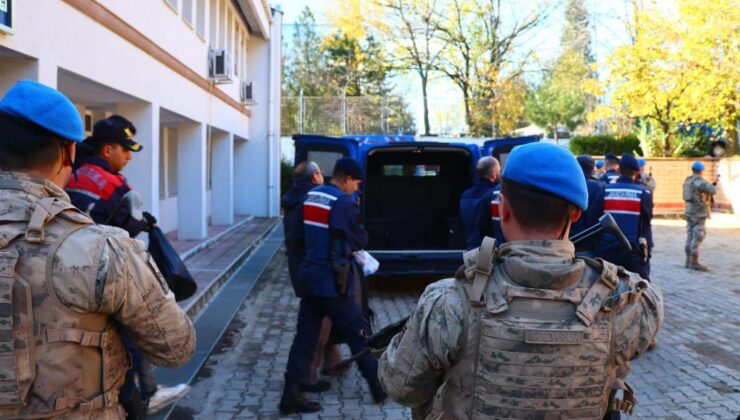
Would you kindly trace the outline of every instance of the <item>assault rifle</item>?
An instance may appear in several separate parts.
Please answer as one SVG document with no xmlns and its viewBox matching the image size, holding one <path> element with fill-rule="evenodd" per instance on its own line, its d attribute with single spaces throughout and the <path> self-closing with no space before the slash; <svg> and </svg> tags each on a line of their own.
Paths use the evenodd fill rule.
<svg viewBox="0 0 740 420">
<path fill-rule="evenodd" d="M 403 330 L 407 321 L 411 316 L 409 315 L 383 328 L 366 339 L 368 347 L 333 366 L 322 368 L 321 373 L 325 375 L 329 375 L 336 372 L 341 372 L 358 359 L 375 350 L 382 350 L 388 346 L 392 338 Z M 617 237 L 621 245 L 631 251 L 632 247 L 612 216 L 608 212 L 600 218 L 598 223 L 571 237 L 568 239 L 575 244 L 604 233 L 610 233 Z"/>
</svg>

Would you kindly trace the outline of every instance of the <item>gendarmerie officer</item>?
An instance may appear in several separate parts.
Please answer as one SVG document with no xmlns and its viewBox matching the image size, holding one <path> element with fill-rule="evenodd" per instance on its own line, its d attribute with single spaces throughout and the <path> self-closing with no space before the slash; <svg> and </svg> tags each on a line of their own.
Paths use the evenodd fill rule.
<svg viewBox="0 0 740 420">
<path fill-rule="evenodd" d="M 392 399 L 413 408 L 414 418 L 581 418 L 602 419 L 609 410 L 631 412 L 636 401 L 632 389 L 623 381 L 630 370 L 629 361 L 643 354 L 656 335 L 663 321 L 663 304 L 660 290 L 635 274 L 606 262 L 575 257 L 573 244 L 567 240 L 570 224 L 587 207 L 587 189 L 580 169 L 570 152 L 551 144 L 532 143 L 513 148 L 503 173 L 500 200 L 501 225 L 509 241 L 495 253 L 490 238 L 484 238 L 481 248 L 464 253 L 464 264 L 453 278 L 436 282 L 427 287 L 402 332 L 394 337 L 381 358 L 379 375 L 382 385 Z"/>
<path fill-rule="evenodd" d="M 604 184 L 594 177 L 594 160 L 588 155 L 578 155 L 577 160 L 585 177 L 588 194 L 588 208 L 582 212 L 581 217 L 572 224 L 570 234 L 573 236 L 594 225 L 598 222 L 604 211 Z M 576 255 L 587 257 L 594 257 L 598 256 L 599 248 L 599 237 L 595 235 L 592 239 L 586 240 L 576 246 Z"/>
<path fill-rule="evenodd" d="M 371 326 L 354 299 L 354 284 L 350 262 L 353 252 L 366 248 L 368 240 L 367 234 L 360 222 L 360 210 L 357 202 L 352 195 L 358 191 L 363 173 L 358 162 L 350 158 L 341 158 L 335 165 L 330 184 L 317 187 L 310 191 L 303 207 L 304 232 L 306 248 L 305 257 L 299 268 L 300 287 L 302 294 L 298 316 L 296 334 L 290 350 L 285 377 L 285 385 L 279 408 L 282 414 L 315 412 L 321 409 L 320 403 L 306 400 L 301 393 L 310 380 L 310 368 L 323 318 L 328 317 L 332 322 L 332 327 L 347 343 L 354 354 L 359 353 L 368 347 L 364 338 L 371 334 Z M 368 383 L 374 400 L 381 403 L 387 397 L 377 380 L 377 360 L 369 353 L 357 360 L 358 367 Z"/>
<path fill-rule="evenodd" d="M 639 165 L 637 160 L 632 154 L 624 153 L 621 158 L 619 165 L 620 177 L 613 183 L 606 186 L 604 196 L 604 211 L 611 214 L 632 246 L 632 251 L 623 248 L 615 236 L 607 233 L 601 237 L 601 256 L 606 260 L 622 266 L 628 270 L 638 273 L 642 278 L 649 279 L 650 273 L 650 255 L 653 245 L 651 223 L 653 215 L 653 197 L 649 189 L 637 182 L 639 174 Z"/>
<path fill-rule="evenodd" d="M 606 171 L 599 179 L 602 183 L 609 184 L 614 183 L 620 175 L 618 170 L 619 168 L 620 159 L 616 155 L 612 153 L 605 153 L 605 163 Z"/>
<path fill-rule="evenodd" d="M 463 193 L 460 200 L 460 218 L 468 250 L 478 247 L 484 235 L 477 226 L 476 219 L 482 205 L 488 209 L 491 198 L 485 198 L 498 184 L 500 176 L 500 165 L 497 159 L 491 156 L 487 156 L 479 159 L 476 166 L 476 173 L 478 178 L 473 186 Z"/>
</svg>

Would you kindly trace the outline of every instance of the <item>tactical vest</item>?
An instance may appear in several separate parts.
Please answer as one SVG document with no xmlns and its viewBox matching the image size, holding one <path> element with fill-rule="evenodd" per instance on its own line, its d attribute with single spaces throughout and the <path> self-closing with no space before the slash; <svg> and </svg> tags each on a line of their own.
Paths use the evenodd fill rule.
<svg viewBox="0 0 740 420">
<path fill-rule="evenodd" d="M 62 304 L 56 294 L 52 280 L 55 255 L 60 246 L 71 234 L 94 223 L 65 200 L 50 197 L 40 199 L 28 209 L 19 210 L 4 217 L 0 239 L 0 418 L 44 418 L 72 413 L 78 417 L 90 411 L 117 408 L 119 390 L 130 362 L 119 332 L 108 315 L 95 313 L 80 314 Z M 2 188 L 15 188 L 4 184 Z"/>
<path fill-rule="evenodd" d="M 628 183 L 614 183 L 606 186 L 604 194 L 604 212 L 612 215 L 627 239 L 631 242 L 634 251 L 640 249 L 639 239 L 640 235 L 641 207 L 642 194 L 645 194 L 645 188 L 642 184 Z M 601 241 L 604 248 L 609 249 L 619 248 L 621 246 L 617 238 L 610 234 L 603 234 Z"/>
<path fill-rule="evenodd" d="M 456 282 L 466 308 L 465 325 L 458 362 L 447 371 L 431 405 L 427 419 L 514 418 L 528 419 L 579 418 L 601 419 L 609 409 L 630 412 L 636 402 L 632 389 L 617 376 L 618 365 L 611 353 L 614 338 L 612 332 L 613 313 L 602 308 L 606 298 L 618 284 L 617 269 L 611 263 L 588 260 L 588 264 L 602 269 L 592 287 L 557 290 L 524 288 L 511 281 L 501 266 L 492 266 L 493 240 L 485 237 L 479 253 L 473 283 Z M 623 389 L 624 399 L 609 398 L 615 389 Z M 582 276 L 595 274 L 593 270 L 584 269 Z"/>
<path fill-rule="evenodd" d="M 305 245 L 305 258 L 299 270 L 299 274 L 302 291 L 307 295 L 314 296 L 335 297 L 340 295 L 335 282 L 335 275 L 332 269 L 332 265 L 343 266 L 348 266 L 350 250 L 348 242 L 337 232 L 330 227 L 330 214 L 337 199 L 344 194 L 337 187 L 325 185 L 317 187 L 309 192 L 303 206 L 303 214 Z M 347 294 L 353 294 L 353 283 L 349 281 Z"/>
</svg>

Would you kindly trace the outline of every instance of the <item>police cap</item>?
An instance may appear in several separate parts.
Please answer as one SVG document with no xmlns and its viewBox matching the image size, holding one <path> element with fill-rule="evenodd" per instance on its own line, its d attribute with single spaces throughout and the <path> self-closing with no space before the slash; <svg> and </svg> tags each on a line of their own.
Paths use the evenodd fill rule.
<svg viewBox="0 0 740 420">
<path fill-rule="evenodd" d="M 577 160 L 584 174 L 589 177 L 593 174 L 595 162 L 591 156 L 584 154 L 577 156 Z"/>
<path fill-rule="evenodd" d="M 605 160 L 608 161 L 619 162 L 619 158 L 613 153 L 610 152 L 605 154 Z"/>
<path fill-rule="evenodd" d="M 588 193 L 585 178 L 577 161 L 569 151 L 560 147 L 546 143 L 537 142 L 518 146 L 514 148 L 508 158 L 502 177 L 505 181 L 561 198 L 571 203 L 581 210 L 588 209 Z"/>
<path fill-rule="evenodd" d="M 694 161 L 691 167 L 693 171 L 695 171 L 700 172 L 705 170 L 705 165 L 700 161 Z"/>
<path fill-rule="evenodd" d="M 343 157 L 336 162 L 333 173 L 341 172 L 347 175 L 356 180 L 362 180 L 362 170 L 358 161 L 352 158 L 347 157 Z"/>
<path fill-rule="evenodd" d="M 118 115 L 113 115 L 105 119 L 98 121 L 93 128 L 93 135 L 88 141 L 95 143 L 110 143 L 119 144 L 130 151 L 137 152 L 142 150 L 143 146 L 135 142 L 133 138 L 136 133 L 136 128 L 130 121 L 123 117 Z"/>
<path fill-rule="evenodd" d="M 624 153 L 621 158 L 619 162 L 620 167 L 626 168 L 630 168 L 639 171 L 640 167 L 638 162 L 636 158 L 631 154 L 627 153 Z"/>
<path fill-rule="evenodd" d="M 16 83 L 6 94 L 0 102 L 0 111 L 11 118 L 29 122 L 50 132 L 66 140 L 77 142 L 82 142 L 84 138 L 84 131 L 81 119 L 77 110 L 70 100 L 60 92 L 42 84 L 31 80 L 23 80 Z"/>
</svg>

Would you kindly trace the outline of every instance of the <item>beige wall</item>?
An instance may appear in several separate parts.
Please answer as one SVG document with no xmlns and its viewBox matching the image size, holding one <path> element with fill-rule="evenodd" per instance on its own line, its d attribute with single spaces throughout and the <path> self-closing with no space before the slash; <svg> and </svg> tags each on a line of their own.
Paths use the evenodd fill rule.
<svg viewBox="0 0 740 420">
<path fill-rule="evenodd" d="M 691 175 L 691 164 L 697 160 L 702 161 L 705 165 L 704 178 L 711 182 L 715 179 L 716 175 L 720 174 L 719 190 L 715 199 L 714 210 L 725 212 L 731 211 L 736 212 L 740 211 L 740 158 L 730 158 L 721 160 L 688 158 L 648 158 L 646 165 L 646 172 L 651 172 L 656 180 L 657 186 L 654 194 L 655 214 L 681 213 L 685 207 L 682 197 L 682 186 L 685 179 Z M 595 159 L 603 158 L 595 155 Z"/>
</svg>

